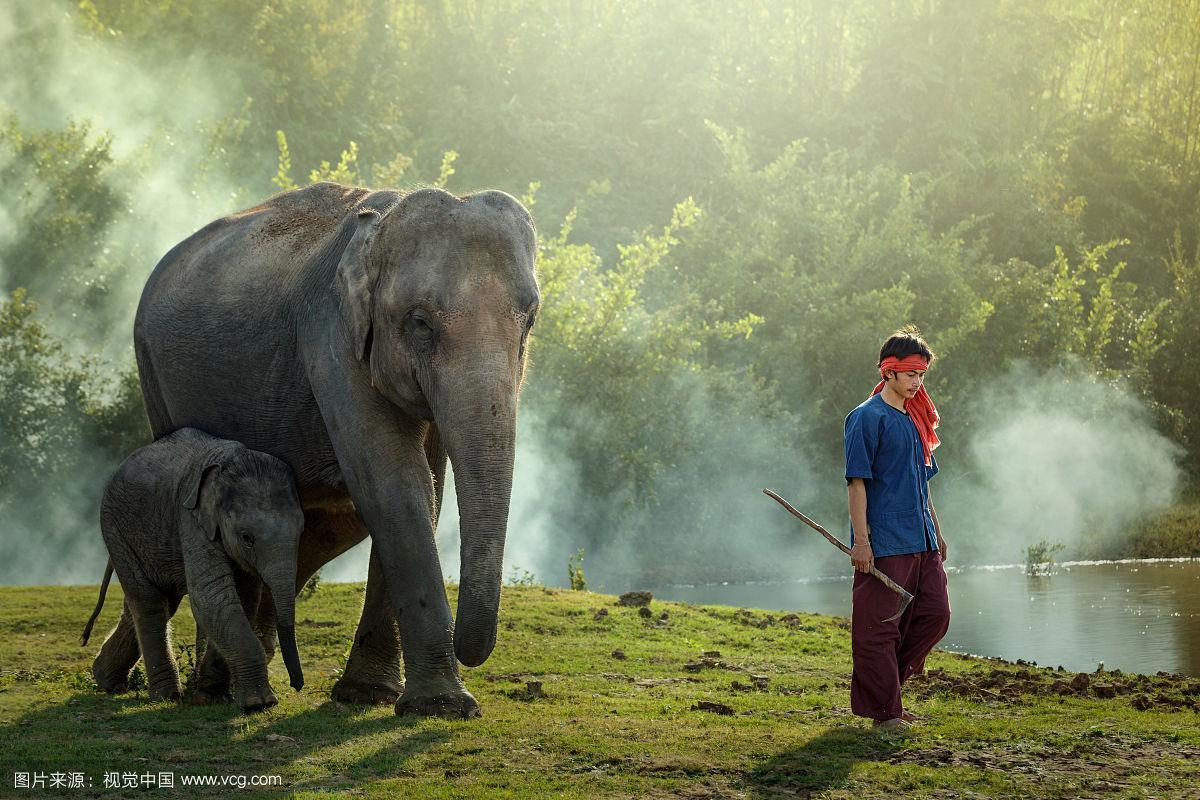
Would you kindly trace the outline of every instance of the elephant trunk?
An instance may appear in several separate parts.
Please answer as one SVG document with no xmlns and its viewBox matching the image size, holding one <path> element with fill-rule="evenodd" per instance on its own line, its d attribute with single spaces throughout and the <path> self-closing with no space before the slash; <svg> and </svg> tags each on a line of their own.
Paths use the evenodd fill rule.
<svg viewBox="0 0 1200 800">
<path fill-rule="evenodd" d="M 481 390 L 458 395 L 473 398 L 437 421 L 454 473 L 460 520 L 460 584 L 454 631 L 455 655 L 463 665 L 478 666 L 487 660 L 495 645 L 504 549 L 512 483 L 516 424 L 516 386 L 513 380 L 500 380 Z"/>
<path fill-rule="evenodd" d="M 281 654 L 289 675 L 291 686 L 298 691 L 304 687 L 304 677 L 298 653 L 295 635 L 295 566 L 290 570 L 280 571 L 286 573 L 267 578 L 266 582 L 275 606 L 278 642 Z"/>
</svg>

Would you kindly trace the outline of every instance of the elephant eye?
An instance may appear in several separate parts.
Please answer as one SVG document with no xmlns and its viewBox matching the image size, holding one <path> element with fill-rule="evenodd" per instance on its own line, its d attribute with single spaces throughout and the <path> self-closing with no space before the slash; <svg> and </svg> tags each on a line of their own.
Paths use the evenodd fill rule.
<svg viewBox="0 0 1200 800">
<path fill-rule="evenodd" d="M 432 323 L 426 313 L 418 309 L 410 313 L 405 322 L 405 327 L 412 336 L 422 340 L 428 340 L 432 339 L 435 333 Z"/>
<path fill-rule="evenodd" d="M 245 546 L 250 547 L 254 547 L 254 539 L 249 533 L 245 532 L 241 532 L 239 536 L 241 541 Z"/>
</svg>

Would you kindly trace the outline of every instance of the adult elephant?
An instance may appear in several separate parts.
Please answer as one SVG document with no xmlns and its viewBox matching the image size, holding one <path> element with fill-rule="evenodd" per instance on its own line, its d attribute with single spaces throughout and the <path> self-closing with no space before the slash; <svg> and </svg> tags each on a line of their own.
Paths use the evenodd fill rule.
<svg viewBox="0 0 1200 800">
<path fill-rule="evenodd" d="M 325 562 L 370 534 L 372 543 L 365 604 L 348 663 L 333 692 L 335 700 L 396 702 L 396 711 L 468 717 L 479 715 L 479 704 L 461 683 L 456 660 L 472 667 L 483 663 L 494 648 L 513 465 L 518 394 L 524 371 L 526 342 L 540 302 L 534 267 L 536 243 L 532 219 L 521 203 L 503 192 L 487 191 L 460 198 L 441 190 L 379 191 L 323 183 L 277 195 L 256 207 L 216 221 L 182 242 L 162 258 L 145 286 L 135 322 L 135 347 L 143 393 L 155 438 L 189 426 L 277 456 L 294 469 L 306 515 L 298 573 L 300 585 Z M 460 581 L 457 614 L 452 620 L 434 539 L 447 456 L 454 469 L 461 524 Z M 220 670 L 211 670 L 201 692 L 220 694 Z M 401 650 L 404 664 L 403 687 L 398 673 Z"/>
</svg>

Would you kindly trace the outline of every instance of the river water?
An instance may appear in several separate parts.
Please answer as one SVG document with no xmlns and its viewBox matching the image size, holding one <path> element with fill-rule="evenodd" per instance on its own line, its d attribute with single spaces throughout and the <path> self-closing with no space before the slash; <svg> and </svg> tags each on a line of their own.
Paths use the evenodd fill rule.
<svg viewBox="0 0 1200 800">
<path fill-rule="evenodd" d="M 1030 661 L 1077 671 L 1093 671 L 1101 661 L 1105 668 L 1144 673 L 1167 671 L 1200 677 L 1200 558 L 1108 562 L 1066 562 L 1052 576 L 1027 576 L 1021 566 L 950 568 L 951 627 L 939 647 L 946 650 Z M 653 588 L 654 597 L 685 602 L 785 611 L 800 611 L 849 616 L 851 575 L 780 583 L 718 584 Z"/>
</svg>

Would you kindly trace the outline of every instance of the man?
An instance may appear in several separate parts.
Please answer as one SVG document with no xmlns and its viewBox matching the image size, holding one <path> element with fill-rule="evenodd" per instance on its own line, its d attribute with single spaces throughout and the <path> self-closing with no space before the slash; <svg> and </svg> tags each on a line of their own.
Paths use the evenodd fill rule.
<svg viewBox="0 0 1200 800">
<path fill-rule="evenodd" d="M 944 561 L 947 549 L 928 490 L 928 482 L 939 470 L 931 451 L 938 446 L 938 414 L 924 387 L 925 374 L 934 355 L 914 325 L 900 329 L 884 342 L 879 355 L 880 381 L 871 396 L 846 417 L 844 439 L 852 538 L 851 559 L 855 569 L 853 592 L 852 633 L 853 669 L 850 700 L 853 713 L 873 720 L 876 726 L 905 729 L 917 718 L 902 707 L 901 686 L 910 676 L 923 670 L 925 657 L 947 631 L 950 615 Z M 869 573 L 872 565 L 909 591 L 915 598 L 899 621 L 883 622 L 896 612 L 898 596 Z"/>
</svg>

